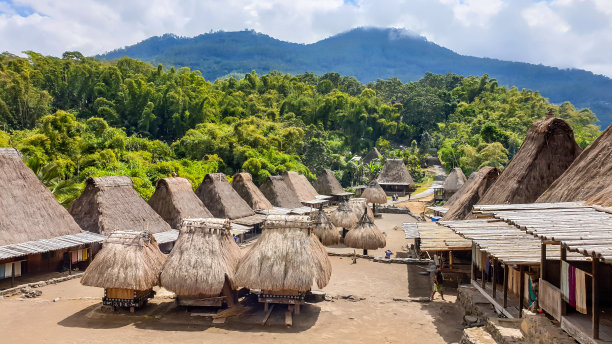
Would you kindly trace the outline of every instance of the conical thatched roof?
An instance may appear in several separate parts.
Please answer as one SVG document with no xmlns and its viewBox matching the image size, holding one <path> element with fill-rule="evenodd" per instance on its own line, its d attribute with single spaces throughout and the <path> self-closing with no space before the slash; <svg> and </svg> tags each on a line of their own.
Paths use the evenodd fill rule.
<svg viewBox="0 0 612 344">
<path fill-rule="evenodd" d="M 156 190 L 148 202 L 149 205 L 173 228 L 179 228 L 183 220 L 189 218 L 204 218 L 213 217 L 211 213 L 193 191 L 191 183 L 186 178 L 171 177 L 173 178 L 164 178 L 159 180 L 156 185 Z"/>
<path fill-rule="evenodd" d="M 43 185 L 32 171 L 24 164 L 18 151 L 13 148 L 0 148 L 0 246 L 44 239 L 49 239 L 60 236 L 80 233 L 81 229 L 67 211 L 57 201 L 50 191 Z"/>
<path fill-rule="evenodd" d="M 274 206 L 291 209 L 298 208 L 303 206 L 300 201 L 298 195 L 291 189 L 289 187 L 282 176 L 269 176 L 265 183 L 260 186 L 260 190 L 264 195 Z"/>
<path fill-rule="evenodd" d="M 353 198 L 349 199 L 348 204 L 351 210 L 355 215 L 356 219 L 359 220 L 364 212 L 366 210 L 368 214 L 373 220 L 374 216 L 372 209 L 367 205 L 367 199 L 363 198 Z"/>
<path fill-rule="evenodd" d="M 368 185 L 364 191 L 362 192 L 361 197 L 366 199 L 368 203 L 385 204 L 387 203 L 387 197 L 385 192 L 376 180 L 372 180 Z"/>
<path fill-rule="evenodd" d="M 449 200 L 445 205 L 448 209 L 443 218 L 443 220 L 461 220 L 466 219 L 471 212 L 474 205 L 477 204 L 480 199 L 490 187 L 495 182 L 501 173 L 497 168 L 487 166 L 471 174 L 468 180 Z"/>
<path fill-rule="evenodd" d="M 232 186 L 237 193 L 247 202 L 252 209 L 259 210 L 265 210 L 272 209 L 274 206 L 270 202 L 257 187 L 252 181 L 252 177 L 250 173 L 242 172 L 234 175 L 232 182 Z"/>
<path fill-rule="evenodd" d="M 357 225 L 348 232 L 344 240 L 344 244 L 349 247 L 367 250 L 382 248 L 386 246 L 386 238 L 374 223 L 372 219 L 365 210 L 364 211 Z"/>
<path fill-rule="evenodd" d="M 561 119 L 551 118 L 534 123 L 530 129 L 519 151 L 510 162 L 496 181 L 480 200 L 478 204 L 519 204 L 535 202 L 540 195 L 567 169 L 582 150 L 575 142 L 573 131 L 569 125 Z"/>
<path fill-rule="evenodd" d="M 415 185 L 414 182 L 409 173 L 407 168 L 404 163 L 402 159 L 387 159 L 385 164 L 377 180 L 379 184 L 396 185 L 407 185 L 413 189 Z"/>
<path fill-rule="evenodd" d="M 287 171 L 282 175 L 284 180 L 287 184 L 290 189 L 294 191 L 297 195 L 300 202 L 303 202 L 315 200 L 318 195 L 317 191 L 313 187 L 305 176 L 293 171 Z"/>
<path fill-rule="evenodd" d="M 338 244 L 339 242 L 340 236 L 339 232 L 334 225 L 331 220 L 323 210 L 319 210 L 312 215 L 311 216 L 312 226 L 312 230 L 314 234 L 318 237 L 322 244 L 326 246 Z"/>
<path fill-rule="evenodd" d="M 592 203 L 612 207 L 612 124 L 589 146 L 580 154 L 570 166 L 537 200 L 537 202 L 556 202 L 579 201 L 589 200 Z"/>
<path fill-rule="evenodd" d="M 362 160 L 364 164 L 368 164 L 372 161 L 377 160 L 381 160 L 382 158 L 382 156 L 376 147 L 373 147 L 363 158 Z"/>
<path fill-rule="evenodd" d="M 359 219 L 347 201 L 345 202 L 341 202 L 335 211 L 330 214 L 330 219 L 335 227 L 347 228 L 351 228 L 356 225 Z"/>
<path fill-rule="evenodd" d="M 139 290 L 147 290 L 159 284 L 160 273 L 165 260 L 165 255 L 159 250 L 156 240 L 150 232 L 146 231 L 141 232 L 133 231 L 113 231 L 104 242 L 102 250 L 97 254 L 84 273 L 80 283 L 87 286 L 106 288 L 115 288 Z"/>
<path fill-rule="evenodd" d="M 250 207 L 231 186 L 224 173 L 212 173 L 206 175 L 204 179 L 196 191 L 197 196 L 201 199 L 204 204 L 215 217 L 220 218 L 227 218 L 232 220 L 249 216 L 255 215 L 254 211 Z"/>
<path fill-rule="evenodd" d="M 318 177 L 316 181 L 313 184 L 313 186 L 318 193 L 324 195 L 330 195 L 341 194 L 345 192 L 344 190 L 332 171 L 326 168 Z"/>
<path fill-rule="evenodd" d="M 100 177 L 88 178 L 85 183 L 85 189 L 69 208 L 69 212 L 75 220 L 84 230 L 105 235 L 117 230 L 147 230 L 152 233 L 157 233 L 171 230 L 170 225 L 145 202 L 134 189 L 131 178 L 126 176 L 111 176 L 107 177 Z"/>
<path fill-rule="evenodd" d="M 208 218 L 210 219 L 188 219 L 183 222 L 178 239 L 175 244 L 163 267 L 161 275 L 161 286 L 181 296 L 216 296 L 220 294 L 227 277 L 231 284 L 234 279 L 235 271 L 241 255 L 240 250 L 230 234 L 231 223 L 226 219 Z"/>
<path fill-rule="evenodd" d="M 467 179 L 464 174 L 460 167 L 455 167 L 450 173 L 447 177 L 443 185 L 444 191 L 448 193 L 455 193 L 466 183 Z"/>
<path fill-rule="evenodd" d="M 325 287 L 329 281 L 332 268 L 325 248 L 315 235 L 311 233 L 309 216 L 270 215 L 266 220 L 260 237 L 251 249 L 240 261 L 236 275 L 236 285 L 244 287 L 269 291 L 296 290 L 301 292 L 310 290 L 315 281 L 320 289 Z"/>
</svg>

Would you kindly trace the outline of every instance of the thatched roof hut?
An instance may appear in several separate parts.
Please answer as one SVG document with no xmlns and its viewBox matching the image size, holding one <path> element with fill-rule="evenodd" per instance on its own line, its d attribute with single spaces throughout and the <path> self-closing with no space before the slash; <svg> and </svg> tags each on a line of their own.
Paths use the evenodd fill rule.
<svg viewBox="0 0 612 344">
<path fill-rule="evenodd" d="M 320 194 L 325 195 L 329 195 L 344 194 L 346 190 L 344 190 L 332 171 L 328 169 L 326 169 L 318 176 L 317 180 L 313 184 L 316 191 Z"/>
<path fill-rule="evenodd" d="M 368 203 L 381 204 L 387 204 L 387 196 L 385 192 L 376 180 L 372 180 L 368 185 L 364 191 L 362 192 L 361 197 L 366 199 Z"/>
<path fill-rule="evenodd" d="M 357 224 L 359 218 L 353 210 L 347 201 L 345 202 L 341 202 L 335 211 L 330 214 L 330 219 L 334 226 L 343 228 L 347 229 L 351 228 Z"/>
<path fill-rule="evenodd" d="M 597 204 L 605 206 L 612 206 L 612 124 L 590 145 L 578 156 L 570 166 L 537 200 L 537 202 L 556 202 L 579 201 L 587 200 L 593 204 Z"/>
<path fill-rule="evenodd" d="M 159 284 L 160 273 L 165 260 L 164 254 L 160 251 L 153 235 L 147 231 L 113 231 L 103 243 L 102 250 L 97 254 L 84 273 L 81 279 L 81 284 L 94 287 L 124 289 L 141 291 L 148 290 Z"/>
<path fill-rule="evenodd" d="M 196 194 L 213 215 L 218 218 L 227 218 L 232 220 L 254 215 L 255 213 L 245 200 L 243 200 L 240 196 L 232 187 L 223 173 L 212 173 L 206 175 L 204 179 L 196 191 Z"/>
<path fill-rule="evenodd" d="M 331 276 L 332 268 L 325 248 L 311 231 L 310 217 L 302 216 L 270 215 L 264 224 L 261 236 L 246 255 L 241 260 L 238 266 L 235 281 L 237 285 L 253 289 L 259 289 L 270 292 L 287 290 L 303 292 L 310 290 L 315 281 L 320 289 L 326 286 Z"/>
<path fill-rule="evenodd" d="M 231 225 L 228 219 L 207 218 L 209 219 L 187 219 L 182 224 L 179 236 L 173 249 L 164 264 L 161 274 L 161 286 L 181 296 L 217 296 L 221 293 L 226 280 L 232 283 L 238 262 L 241 256 L 240 250 L 230 234 Z"/>
<path fill-rule="evenodd" d="M 312 215 L 311 216 L 312 226 L 312 230 L 314 234 L 318 237 L 322 244 L 326 246 L 338 244 L 340 239 L 340 235 L 339 232 L 334 225 L 331 220 L 323 210 L 319 210 Z"/>
<path fill-rule="evenodd" d="M 467 179 L 464 174 L 460 167 L 455 167 L 449 174 L 444 182 L 443 187 L 445 193 L 447 197 L 457 192 L 467 181 Z"/>
<path fill-rule="evenodd" d="M 407 169 L 402 159 L 387 159 L 387 160 L 377 180 L 386 193 L 394 193 L 405 194 L 414 190 L 415 186 L 414 182 Z"/>
<path fill-rule="evenodd" d="M 519 151 L 510 162 L 496 181 L 480 200 L 478 204 L 518 204 L 535 202 L 540 195 L 565 171 L 582 151 L 575 141 L 572 128 L 564 121 L 558 118 L 551 118 L 533 123 Z"/>
<path fill-rule="evenodd" d="M 361 217 L 365 210 L 368 214 L 371 218 L 374 218 L 374 214 L 371 208 L 367 206 L 367 199 L 365 198 L 353 198 L 349 199 L 348 204 L 351 210 L 355 215 L 355 217 L 358 221 Z"/>
<path fill-rule="evenodd" d="M 125 176 L 100 177 L 88 178 L 85 183 L 85 189 L 69 208 L 69 212 L 75 220 L 84 230 L 105 235 L 117 230 L 147 230 L 152 233 L 157 233 L 171 230 L 170 225 L 141 198 L 133 187 L 132 178 Z"/>
<path fill-rule="evenodd" d="M 20 154 L 15 148 L 0 148 L 0 216 L 1 220 L 0 235 L 0 246 L 52 238 L 67 235 L 81 233 L 81 229 L 64 207 L 59 204 L 51 192 L 43 185 L 32 171 L 23 162 Z"/>
<path fill-rule="evenodd" d="M 372 161 L 380 161 L 382 158 L 382 156 L 376 147 L 373 147 L 362 159 L 362 160 L 364 164 L 368 164 Z"/>
<path fill-rule="evenodd" d="M 260 190 L 264 195 L 274 206 L 284 208 L 292 209 L 302 207 L 301 203 L 298 196 L 294 190 L 289 187 L 282 176 L 269 176 L 265 183 L 260 186 Z"/>
<path fill-rule="evenodd" d="M 363 249 L 365 254 L 367 250 L 382 248 L 386 246 L 386 238 L 374 223 L 372 219 L 365 210 L 357 224 L 357 225 L 348 232 L 344 240 L 344 244 L 349 247 L 354 248 Z"/>
<path fill-rule="evenodd" d="M 257 210 L 266 210 L 271 209 L 274 207 L 272 204 L 263 194 L 252 181 L 252 177 L 250 173 L 242 172 L 234 175 L 232 182 L 232 186 L 237 193 L 247 202 L 252 209 Z"/>
<path fill-rule="evenodd" d="M 315 200 L 319 195 L 315 189 L 304 175 L 301 175 L 296 172 L 292 171 L 286 171 L 282 176 L 284 180 L 287 184 L 290 189 L 294 191 L 297 195 L 300 202 L 303 202 Z"/>
<path fill-rule="evenodd" d="M 213 216 L 193 191 L 191 183 L 185 178 L 174 177 L 160 179 L 156 184 L 156 191 L 147 203 L 173 228 L 179 228 L 183 220 L 189 218 L 208 218 Z"/>
<path fill-rule="evenodd" d="M 448 209 L 443 218 L 443 220 L 462 220 L 468 218 L 474 205 L 478 203 L 481 198 L 490 187 L 497 179 L 501 172 L 496 168 L 487 166 L 476 172 L 472 173 L 467 181 L 449 200 L 445 205 Z"/>
</svg>

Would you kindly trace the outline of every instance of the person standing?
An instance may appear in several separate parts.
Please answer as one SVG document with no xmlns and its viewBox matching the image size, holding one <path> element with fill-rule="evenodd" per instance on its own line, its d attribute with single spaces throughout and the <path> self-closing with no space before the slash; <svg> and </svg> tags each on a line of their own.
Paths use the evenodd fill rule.
<svg viewBox="0 0 612 344">
<path fill-rule="evenodd" d="M 443 282 L 442 266 L 438 265 L 434 277 L 434 282 L 432 296 L 431 294 L 430 300 L 434 300 L 435 293 L 437 292 L 441 295 L 441 299 L 445 301 L 443 294 L 444 289 Z"/>
</svg>

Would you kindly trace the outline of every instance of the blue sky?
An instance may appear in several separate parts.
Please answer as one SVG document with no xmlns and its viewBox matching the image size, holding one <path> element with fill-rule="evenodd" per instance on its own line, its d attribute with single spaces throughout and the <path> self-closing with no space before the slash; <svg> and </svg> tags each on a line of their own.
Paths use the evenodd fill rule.
<svg viewBox="0 0 612 344">
<path fill-rule="evenodd" d="M 353 28 L 364 26 L 404 28 L 461 54 L 543 64 L 565 68 L 572 67 L 590 70 L 596 73 L 612 76 L 612 0 L 312 0 L 121 0 L 0 0 L 0 50 L 18 54 L 26 50 L 33 50 L 44 54 L 60 56 L 63 52 L 76 50 L 91 55 L 136 43 L 151 36 L 172 33 L 183 36 L 193 36 L 211 31 L 253 29 L 283 40 L 304 43 L 310 43 Z"/>
</svg>

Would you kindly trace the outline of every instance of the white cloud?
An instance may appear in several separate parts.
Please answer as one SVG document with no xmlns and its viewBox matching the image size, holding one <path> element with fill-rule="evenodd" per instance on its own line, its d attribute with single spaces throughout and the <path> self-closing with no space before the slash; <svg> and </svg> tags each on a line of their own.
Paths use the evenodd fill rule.
<svg viewBox="0 0 612 344">
<path fill-rule="evenodd" d="M 213 30 L 233 31 L 249 28 L 283 40 L 305 43 L 309 43 L 358 26 L 396 27 L 405 28 L 462 54 L 586 69 L 612 77 L 612 0 L 602 0 L 362 0 L 354 1 L 332 0 L 207 0 L 129 0 L 13 0 L 11 4 L 0 1 L 0 51 L 20 52 L 28 49 L 58 56 L 68 50 L 79 50 L 88 56 L 135 43 L 151 36 L 172 33 L 185 36 L 193 36 Z"/>
</svg>

